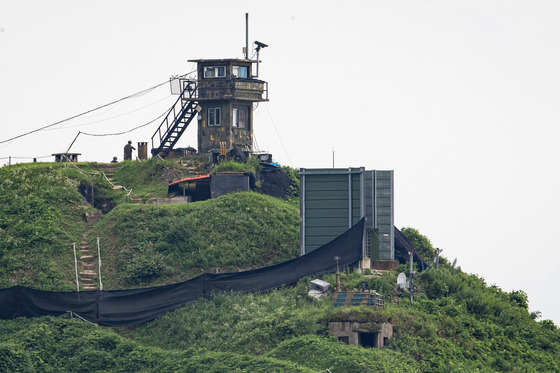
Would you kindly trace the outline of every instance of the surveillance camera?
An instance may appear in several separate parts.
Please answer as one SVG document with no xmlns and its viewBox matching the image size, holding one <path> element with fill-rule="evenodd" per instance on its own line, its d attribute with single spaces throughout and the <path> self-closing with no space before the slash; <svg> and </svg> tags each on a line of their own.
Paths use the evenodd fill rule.
<svg viewBox="0 0 560 373">
<path fill-rule="evenodd" d="M 257 48 L 263 48 L 268 47 L 268 45 L 264 43 L 257 41 L 253 42 L 259 47 Z"/>
</svg>

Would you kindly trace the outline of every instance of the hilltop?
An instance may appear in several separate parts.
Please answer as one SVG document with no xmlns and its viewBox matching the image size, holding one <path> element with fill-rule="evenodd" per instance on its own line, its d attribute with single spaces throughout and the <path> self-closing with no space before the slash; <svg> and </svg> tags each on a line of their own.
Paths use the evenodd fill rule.
<svg viewBox="0 0 560 373">
<path fill-rule="evenodd" d="M 258 193 L 232 193 L 221 198 L 181 205 L 153 205 L 142 203 L 152 198 L 167 197 L 168 180 L 200 171 L 197 164 L 152 159 L 145 162 L 123 162 L 112 169 L 109 175 L 103 171 L 108 165 L 39 163 L 1 168 L 0 197 L 2 264 L 0 271 L 0 286 L 4 288 L 15 285 L 23 285 L 45 290 L 75 290 L 73 245 L 79 245 L 84 240 L 95 262 L 98 258 L 97 237 L 104 269 L 104 286 L 105 290 L 162 284 L 185 280 L 203 271 L 209 272 L 214 266 L 221 271 L 255 268 L 270 265 L 293 258 L 299 253 L 299 221 L 297 204 Z M 85 216 L 99 211 L 106 210 L 100 221 L 88 221 Z M 141 203 L 126 203 L 135 196 Z"/>
<path fill-rule="evenodd" d="M 334 308 L 330 296 L 314 299 L 307 297 L 309 279 L 302 279 L 297 285 L 259 294 L 223 294 L 210 299 L 201 299 L 135 328 L 109 329 L 74 319 L 46 317 L 0 321 L 0 370 L 76 372 L 99 371 L 157 371 L 220 372 L 230 370 L 257 372 L 313 372 L 329 370 L 333 372 L 387 372 L 560 371 L 560 329 L 549 320 L 538 321 L 538 312 L 529 313 L 527 296 L 522 290 L 506 292 L 495 286 L 488 286 L 482 278 L 464 273 L 459 267 L 443 258 L 438 269 L 431 269 L 418 275 L 414 304 L 409 304 L 407 291 L 396 289 L 396 275 L 401 271 L 408 273 L 407 265 L 401 265 L 396 272 L 361 274 L 346 268 L 340 276 L 344 289 L 359 288 L 363 282 L 385 296 L 385 308 L 377 309 L 363 306 Z M 122 162 L 104 176 L 97 164 L 23 164 L 0 169 L 0 288 L 22 285 L 44 290 L 75 291 L 74 255 L 71 247 L 84 241 L 96 260 L 98 236 L 103 268 L 104 290 L 153 286 L 183 281 L 209 271 L 225 272 L 257 268 L 285 261 L 299 255 L 299 212 L 296 197 L 276 198 L 254 192 L 232 193 L 212 200 L 176 205 L 149 205 L 149 198 L 167 197 L 167 181 L 204 171 L 201 162 L 191 159 L 188 163 L 153 159 L 145 162 Z M 382 350 L 345 345 L 328 334 L 328 322 L 349 320 L 373 325 L 388 321 L 394 325 L 394 335 Z M 430 240 L 415 229 L 407 228 L 402 230 L 422 253 L 432 252 Z M 321 278 L 333 284 L 336 275 L 330 274 Z M 142 202 L 130 204 L 131 195 Z M 114 189 L 113 185 L 121 185 L 127 189 Z"/>
</svg>

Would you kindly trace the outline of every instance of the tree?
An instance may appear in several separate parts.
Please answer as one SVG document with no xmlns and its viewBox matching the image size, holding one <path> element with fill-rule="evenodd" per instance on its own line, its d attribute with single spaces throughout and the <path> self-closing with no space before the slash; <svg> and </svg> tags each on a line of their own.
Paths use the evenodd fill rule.
<svg viewBox="0 0 560 373">
<path fill-rule="evenodd" d="M 434 248 L 431 243 L 429 239 L 425 236 L 419 233 L 417 229 L 409 227 L 402 227 L 401 231 L 412 245 L 419 253 L 426 262 L 434 258 Z"/>
</svg>

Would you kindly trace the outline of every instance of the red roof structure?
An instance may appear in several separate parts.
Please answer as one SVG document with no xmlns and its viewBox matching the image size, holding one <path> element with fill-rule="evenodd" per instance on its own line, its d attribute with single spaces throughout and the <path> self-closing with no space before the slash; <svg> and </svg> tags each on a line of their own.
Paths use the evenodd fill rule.
<svg viewBox="0 0 560 373">
<path fill-rule="evenodd" d="M 184 182 L 188 182 L 201 180 L 208 179 L 210 178 L 210 174 L 207 174 L 203 175 L 196 176 L 190 177 L 188 177 L 172 181 L 167 185 L 171 186 Z"/>
</svg>

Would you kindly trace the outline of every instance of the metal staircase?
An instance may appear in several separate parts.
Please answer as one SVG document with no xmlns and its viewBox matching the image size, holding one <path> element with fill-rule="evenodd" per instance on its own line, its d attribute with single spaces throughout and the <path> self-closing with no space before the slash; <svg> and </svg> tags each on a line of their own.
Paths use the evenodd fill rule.
<svg viewBox="0 0 560 373">
<path fill-rule="evenodd" d="M 163 158 L 171 151 L 192 120 L 197 116 L 201 109 L 197 101 L 197 83 L 194 81 L 183 81 L 183 90 L 175 103 L 171 108 L 157 130 L 152 137 L 152 155 L 160 154 Z"/>
</svg>

